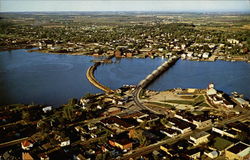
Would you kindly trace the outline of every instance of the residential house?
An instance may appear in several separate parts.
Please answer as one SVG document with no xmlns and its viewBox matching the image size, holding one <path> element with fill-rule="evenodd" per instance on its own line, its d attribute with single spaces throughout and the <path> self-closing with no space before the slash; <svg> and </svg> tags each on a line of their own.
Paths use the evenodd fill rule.
<svg viewBox="0 0 250 160">
<path fill-rule="evenodd" d="M 191 131 L 193 124 L 187 122 L 183 120 L 176 118 L 170 118 L 169 120 L 170 124 L 174 125 L 170 128 L 180 131 L 182 134 L 190 131 Z"/>
<path fill-rule="evenodd" d="M 236 102 L 237 103 L 243 108 L 246 107 L 250 107 L 250 103 L 242 98 L 234 98 L 234 99 Z"/>
<path fill-rule="evenodd" d="M 250 145 L 242 142 L 239 142 L 234 145 L 226 149 L 225 153 L 225 157 L 230 160 L 249 160 L 250 158 Z"/>
<path fill-rule="evenodd" d="M 230 128 L 217 127 L 213 127 L 212 130 L 213 131 L 220 134 L 221 136 L 225 136 L 223 135 L 233 138 L 237 138 L 238 133 L 239 132 L 235 130 Z"/>
<path fill-rule="evenodd" d="M 119 134 L 114 136 L 115 137 L 111 137 L 109 140 L 109 144 L 115 147 L 117 147 L 123 150 L 127 150 L 132 149 L 132 147 L 133 145 L 131 140 L 129 139 L 128 132 L 123 132 Z"/>
<path fill-rule="evenodd" d="M 210 54 L 211 53 L 206 52 L 204 53 L 203 53 L 202 57 L 206 59 L 209 58 Z"/>
<path fill-rule="evenodd" d="M 238 44 L 239 42 L 239 40 L 233 39 L 227 39 L 228 42 L 232 44 Z"/>
<path fill-rule="evenodd" d="M 42 109 L 45 114 L 46 113 L 52 110 L 52 106 L 47 106 L 43 108 Z"/>
<path fill-rule="evenodd" d="M 201 132 L 200 132 L 196 134 L 190 136 L 190 138 L 189 142 L 195 146 L 196 146 L 203 143 L 207 143 L 209 141 L 208 138 L 210 135 L 210 134 L 204 131 L 203 131 Z"/>
<path fill-rule="evenodd" d="M 33 160 L 34 158 L 29 154 L 31 153 L 26 152 L 22 152 L 22 160 Z"/>
<path fill-rule="evenodd" d="M 198 116 L 194 116 L 193 119 L 192 123 L 198 127 L 196 128 L 202 128 L 212 125 L 212 120 L 202 115 Z"/>
<path fill-rule="evenodd" d="M 218 157 L 219 155 L 219 153 L 217 151 L 213 150 L 208 150 L 204 151 L 204 154 L 210 158 L 213 159 Z"/>
<path fill-rule="evenodd" d="M 196 149 L 187 150 L 186 154 L 189 159 L 194 159 L 192 160 L 200 159 L 201 155 L 201 153 L 199 149 L 195 148 Z"/>
<path fill-rule="evenodd" d="M 66 138 L 63 138 L 59 141 L 61 141 L 60 146 L 63 147 L 70 145 L 70 140 L 67 136 Z"/>
<path fill-rule="evenodd" d="M 172 137 L 171 138 L 178 135 L 178 131 L 174 129 L 170 128 L 163 128 L 165 129 L 160 129 L 160 132 L 168 136 L 168 137 Z"/>
<path fill-rule="evenodd" d="M 21 142 L 21 146 L 23 150 L 31 150 L 29 149 L 33 147 L 33 143 L 32 142 L 28 140 L 25 140 Z"/>
<path fill-rule="evenodd" d="M 49 160 L 49 158 L 47 154 L 43 153 L 40 155 L 39 154 L 40 160 Z"/>
</svg>

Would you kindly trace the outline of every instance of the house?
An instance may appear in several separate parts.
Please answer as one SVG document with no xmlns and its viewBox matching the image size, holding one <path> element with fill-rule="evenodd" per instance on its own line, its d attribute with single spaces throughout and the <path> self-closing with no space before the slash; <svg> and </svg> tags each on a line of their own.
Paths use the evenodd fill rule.
<svg viewBox="0 0 250 160">
<path fill-rule="evenodd" d="M 130 122 L 128 118 L 123 118 L 123 119 L 116 116 L 111 116 L 113 117 L 109 117 L 102 120 L 101 121 L 105 126 L 112 127 L 113 124 L 115 126 L 122 129 L 127 129 L 125 130 L 133 128 L 135 125 L 131 123 Z"/>
<path fill-rule="evenodd" d="M 61 139 L 61 141 L 60 146 L 63 147 L 70 145 L 70 139 L 68 137 Z"/>
<path fill-rule="evenodd" d="M 250 145 L 242 142 L 239 142 L 234 145 L 226 149 L 225 153 L 225 157 L 229 159 L 230 160 L 249 160 L 250 158 Z"/>
<path fill-rule="evenodd" d="M 87 125 L 88 127 L 89 132 L 90 131 L 98 129 L 96 128 L 98 127 L 94 124 L 92 123 Z"/>
<path fill-rule="evenodd" d="M 39 154 L 40 160 L 49 160 L 49 158 L 47 154 L 43 153 L 40 155 Z"/>
<path fill-rule="evenodd" d="M 86 160 L 86 159 L 83 155 L 79 153 L 76 157 L 76 160 Z"/>
<path fill-rule="evenodd" d="M 129 52 L 130 53 L 126 53 L 126 57 L 133 57 L 133 53 Z"/>
<path fill-rule="evenodd" d="M 203 152 L 205 153 L 204 154 L 210 158 L 213 159 L 219 156 L 219 153 L 217 151 L 213 150 L 207 150 Z"/>
<path fill-rule="evenodd" d="M 238 133 L 239 132 L 235 130 L 230 128 L 231 129 L 219 127 L 214 127 L 213 126 L 212 131 L 218 133 L 222 136 L 225 136 L 223 135 L 233 138 L 237 138 Z"/>
<path fill-rule="evenodd" d="M 109 108 L 105 113 L 104 111 L 103 115 L 106 116 L 119 113 L 120 111 L 121 113 L 121 108 L 116 107 L 113 107 Z"/>
<path fill-rule="evenodd" d="M 169 120 L 170 124 L 174 125 L 170 128 L 180 131 L 182 134 L 190 131 L 191 131 L 191 126 L 194 125 L 183 120 L 176 118 L 170 118 Z"/>
<path fill-rule="evenodd" d="M 12 149 L 10 150 L 9 150 L 3 153 L 0 157 L 1 158 L 3 158 L 3 160 L 12 160 L 16 159 L 15 153 L 14 153 Z"/>
<path fill-rule="evenodd" d="M 122 55 L 121 51 L 117 50 L 116 50 L 114 54 L 115 54 L 115 57 L 122 57 Z"/>
<path fill-rule="evenodd" d="M 34 158 L 27 152 L 22 152 L 22 160 L 33 160 Z"/>
<path fill-rule="evenodd" d="M 52 106 L 49 106 L 42 108 L 43 112 L 46 113 L 52 110 Z"/>
<path fill-rule="evenodd" d="M 132 149 L 132 147 L 133 145 L 131 140 L 129 139 L 128 132 L 123 132 L 109 139 L 109 144 L 115 147 L 117 147 L 123 150 L 127 150 Z"/>
<path fill-rule="evenodd" d="M 186 59 L 186 54 L 181 54 L 181 59 Z"/>
<path fill-rule="evenodd" d="M 196 128 L 202 128 L 212 125 L 212 120 L 208 118 L 203 116 L 203 115 L 199 116 L 195 116 L 192 123 L 198 127 Z"/>
<path fill-rule="evenodd" d="M 241 98 L 234 98 L 234 99 L 236 102 L 237 103 L 243 108 L 246 107 L 250 107 L 250 103 L 247 101 Z"/>
<path fill-rule="evenodd" d="M 193 56 L 193 52 L 187 52 L 187 57 L 190 58 Z"/>
<path fill-rule="evenodd" d="M 202 57 L 206 59 L 209 58 L 210 54 L 211 53 L 206 52 L 204 53 L 203 53 Z"/>
<path fill-rule="evenodd" d="M 173 137 L 178 135 L 178 131 L 174 129 L 170 128 L 166 128 L 164 129 L 160 129 L 160 132 L 168 136 L 169 137 Z"/>
<path fill-rule="evenodd" d="M 233 39 L 227 39 L 228 42 L 232 44 L 238 44 L 239 42 L 239 40 Z"/>
<path fill-rule="evenodd" d="M 204 131 L 200 132 L 196 134 L 190 136 L 190 138 L 189 142 L 195 146 L 203 143 L 207 143 L 209 141 L 208 138 L 210 135 L 210 134 Z"/>
<path fill-rule="evenodd" d="M 207 95 L 210 96 L 218 94 L 217 93 L 217 91 L 213 88 L 208 88 L 206 92 Z"/>
<path fill-rule="evenodd" d="M 159 117 L 154 114 L 150 114 L 152 113 L 148 114 L 145 114 L 137 118 L 137 122 L 141 123 L 146 121 L 149 122 L 155 121 L 159 119 Z"/>
<path fill-rule="evenodd" d="M 29 149 L 33 147 L 33 143 L 32 142 L 28 140 L 25 140 L 21 142 L 21 146 L 23 150 L 31 150 Z"/>
<path fill-rule="evenodd" d="M 201 157 L 201 153 L 199 149 L 195 148 L 194 149 L 188 150 L 186 154 L 189 159 L 191 159 L 195 160 L 200 158 Z"/>
<path fill-rule="evenodd" d="M 235 104 L 227 94 L 221 92 L 217 92 L 214 88 L 214 85 L 213 84 L 209 84 L 209 86 L 206 92 L 208 98 L 213 104 L 223 106 L 227 108 L 232 108 L 236 105 Z"/>
<path fill-rule="evenodd" d="M 172 150 L 170 148 L 172 147 L 169 147 L 166 143 L 165 145 L 161 145 L 160 148 L 161 150 L 165 152 L 171 156 L 173 156 L 173 155 L 170 151 Z"/>
</svg>

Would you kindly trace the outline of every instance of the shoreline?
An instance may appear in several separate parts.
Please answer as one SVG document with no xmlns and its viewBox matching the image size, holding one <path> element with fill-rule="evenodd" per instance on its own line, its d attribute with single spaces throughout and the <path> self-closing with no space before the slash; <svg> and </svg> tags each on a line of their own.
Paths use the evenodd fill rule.
<svg viewBox="0 0 250 160">
<path fill-rule="evenodd" d="M 90 54 L 79 52 L 75 52 L 69 53 L 71 52 L 65 53 L 55 52 L 51 52 L 47 50 L 35 49 L 30 49 L 32 50 L 27 50 L 27 52 L 35 52 L 51 54 L 67 55 L 80 56 L 85 56 L 102 57 L 111 56 L 111 54 L 96 55 Z M 181 60 L 194 61 L 209 62 L 213 62 L 218 60 L 232 62 L 243 62 L 250 63 L 250 60 L 246 60 L 241 58 L 245 58 L 241 56 L 235 57 L 233 57 L 229 59 L 218 59 L 218 57 L 220 56 L 216 55 L 217 57 L 214 59 L 213 60 L 209 59 L 190 59 L 186 58 Z M 118 58 L 152 58 L 152 59 L 156 58 L 160 58 L 162 56 L 154 56 L 153 58 L 149 56 L 141 55 L 137 55 L 139 56 L 125 57 L 127 56 L 115 57 Z M 163 57 L 166 58 L 168 57 Z M 239 59 L 240 57 L 241 59 Z"/>
<path fill-rule="evenodd" d="M 83 53 L 85 52 L 70 52 L 66 53 L 56 52 L 52 52 L 46 49 L 32 49 L 32 47 L 27 47 L 27 46 L 25 47 L 16 47 L 4 48 L 0 49 L 0 52 L 9 51 L 11 50 L 26 49 L 26 52 L 35 52 L 51 54 L 67 55 L 80 56 L 87 56 L 100 57 L 111 56 L 111 54 L 105 54 L 99 55 L 89 54 L 89 52 Z M 220 59 L 217 57 L 220 57 L 220 55 L 215 55 L 216 57 L 212 59 L 196 59 L 186 58 L 181 60 L 195 61 L 208 62 L 213 62 L 218 60 L 232 62 L 243 62 L 250 63 L 250 60 L 245 59 L 245 57 L 244 56 L 240 56 L 228 58 L 224 57 Z M 142 55 L 131 56 L 133 57 L 128 57 L 124 56 L 118 57 L 116 58 L 150 58 L 155 59 L 153 58 L 162 57 L 160 56 L 155 56 L 151 57 L 146 55 L 144 55 L 140 54 Z M 229 56 L 233 56 L 231 55 L 226 55 Z M 168 57 L 163 57 L 166 58 Z M 35 48 L 34 46 L 33 48 Z"/>
</svg>

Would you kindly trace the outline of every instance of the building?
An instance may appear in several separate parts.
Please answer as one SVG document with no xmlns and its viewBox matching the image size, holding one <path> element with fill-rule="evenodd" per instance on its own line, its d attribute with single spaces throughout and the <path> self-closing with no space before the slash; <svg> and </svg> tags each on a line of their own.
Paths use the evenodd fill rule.
<svg viewBox="0 0 250 160">
<path fill-rule="evenodd" d="M 191 159 L 195 160 L 200 158 L 201 157 L 201 153 L 199 149 L 195 148 L 195 149 L 188 150 L 186 154 L 189 159 Z"/>
<path fill-rule="evenodd" d="M 250 107 L 250 106 L 249 102 L 241 98 L 234 98 L 234 99 L 236 102 L 237 103 L 243 108 L 246 107 Z"/>
<path fill-rule="evenodd" d="M 115 147 L 117 147 L 123 150 L 127 150 L 132 149 L 132 147 L 133 145 L 131 140 L 129 139 L 128 132 L 123 132 L 109 139 L 109 144 Z"/>
<path fill-rule="evenodd" d="M 31 150 L 29 149 L 33 147 L 33 143 L 28 140 L 25 140 L 21 142 L 21 146 L 23 150 Z"/>
<path fill-rule="evenodd" d="M 228 42 L 232 44 L 238 44 L 239 42 L 239 40 L 233 39 L 227 39 Z"/>
<path fill-rule="evenodd" d="M 190 138 L 189 142 L 195 146 L 203 143 L 207 143 L 209 141 L 208 138 L 210 135 L 209 133 L 203 131 L 201 132 L 200 132 L 196 134 L 190 136 Z"/>
<path fill-rule="evenodd" d="M 234 130 L 236 129 L 233 129 L 229 128 L 231 129 L 219 127 L 214 127 L 213 126 L 212 131 L 218 133 L 222 136 L 227 136 L 233 138 L 237 138 L 238 135 L 238 131 Z"/>
<path fill-rule="evenodd" d="M 43 153 L 39 156 L 40 158 L 40 160 L 49 160 L 49 158 L 47 154 Z"/>
<path fill-rule="evenodd" d="M 219 156 L 219 153 L 217 151 L 213 150 L 207 150 L 209 151 L 204 151 L 204 154 L 210 158 L 213 159 Z"/>
<path fill-rule="evenodd" d="M 171 128 L 179 131 L 183 134 L 184 133 L 191 131 L 191 125 L 194 125 L 183 120 L 176 118 L 170 118 L 169 121 L 173 126 Z"/>
<path fill-rule="evenodd" d="M 43 108 L 42 109 L 45 114 L 46 113 L 51 111 L 52 110 L 52 106 L 48 106 Z"/>
<path fill-rule="evenodd" d="M 221 92 L 216 92 L 218 91 L 214 89 L 214 85 L 213 84 L 209 84 L 208 89 L 207 88 L 206 94 L 208 98 L 212 104 L 222 106 L 228 108 L 232 108 L 236 105 L 235 104 L 228 95 Z"/>
<path fill-rule="evenodd" d="M 160 132 L 168 136 L 169 137 L 173 137 L 178 135 L 178 131 L 171 128 L 164 128 L 166 129 L 161 129 Z"/>
<path fill-rule="evenodd" d="M 23 152 L 22 153 L 22 160 L 33 160 L 34 159 L 29 153 Z"/>
<path fill-rule="evenodd" d="M 250 145 L 248 144 L 246 144 L 242 142 L 239 142 L 237 143 L 233 146 L 230 147 L 226 149 L 225 153 L 225 157 L 229 159 L 230 160 L 249 160 L 250 158 Z"/>
<path fill-rule="evenodd" d="M 70 145 L 70 140 L 67 136 L 66 138 L 62 139 L 60 145 L 62 147 Z"/>
<path fill-rule="evenodd" d="M 204 53 L 203 53 L 202 57 L 206 59 L 209 58 L 210 54 L 211 53 L 206 52 Z"/>
<path fill-rule="evenodd" d="M 122 57 L 122 55 L 121 51 L 117 50 L 116 52 L 115 50 L 115 57 Z"/>
<path fill-rule="evenodd" d="M 172 157 L 174 155 L 169 151 L 171 151 L 170 147 L 166 144 L 165 145 L 161 145 L 160 148 L 161 150 L 165 152 Z"/>
</svg>

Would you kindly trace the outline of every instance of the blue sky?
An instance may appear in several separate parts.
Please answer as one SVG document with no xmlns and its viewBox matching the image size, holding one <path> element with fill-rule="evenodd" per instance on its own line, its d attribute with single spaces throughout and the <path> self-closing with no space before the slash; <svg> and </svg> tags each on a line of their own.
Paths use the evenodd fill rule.
<svg viewBox="0 0 250 160">
<path fill-rule="evenodd" d="M 246 12 L 246 11 L 250 12 L 250 0 L 189 0 L 155 0 L 157 1 L 149 0 L 89 0 L 0 0 L 0 12 L 4 12 L 35 11 L 164 11 L 177 12 L 184 11 L 191 12 L 195 11 L 204 12 L 213 12 L 217 11 L 226 12 Z"/>
</svg>

